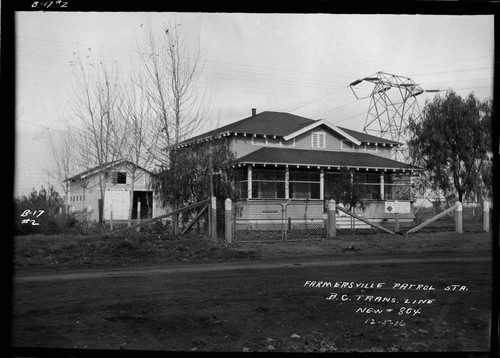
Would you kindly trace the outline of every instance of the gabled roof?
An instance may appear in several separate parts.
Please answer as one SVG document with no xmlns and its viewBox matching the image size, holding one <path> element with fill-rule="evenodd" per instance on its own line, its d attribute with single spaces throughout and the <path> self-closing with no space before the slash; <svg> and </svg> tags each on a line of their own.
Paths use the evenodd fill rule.
<svg viewBox="0 0 500 358">
<path fill-rule="evenodd" d="M 93 176 L 101 171 L 111 169 L 115 167 L 126 163 L 130 164 L 134 164 L 131 161 L 123 159 L 118 160 L 107 163 L 102 167 L 100 166 L 96 166 L 92 168 L 75 175 L 63 181 L 71 181 L 84 179 L 87 177 Z M 149 171 L 139 166 L 136 167 L 146 172 L 150 172 Z"/>
<path fill-rule="evenodd" d="M 184 142 L 190 142 L 219 135 L 225 133 L 243 133 L 263 135 L 269 135 L 284 136 L 290 133 L 314 122 L 314 120 L 282 112 L 270 112 L 266 111 L 254 115 L 197 136 L 187 140 Z"/>
<path fill-rule="evenodd" d="M 355 144 L 360 146 L 361 142 L 351 135 L 342 130 L 338 127 L 335 126 L 325 119 L 314 121 L 314 122 L 308 125 L 303 127 L 296 131 L 284 136 L 284 140 L 289 140 L 309 131 L 313 129 L 323 125 L 327 127 L 331 130 L 339 134 Z"/>
<path fill-rule="evenodd" d="M 408 164 L 383 157 L 367 153 L 353 152 L 342 152 L 324 151 L 282 148 L 263 147 L 238 159 L 236 163 L 243 164 L 255 164 L 300 166 L 323 167 L 342 167 L 344 166 L 353 168 L 374 169 L 379 169 L 418 170 L 419 168 Z"/>
<path fill-rule="evenodd" d="M 188 145 L 195 142 L 210 139 L 214 137 L 232 134 L 244 134 L 273 136 L 293 138 L 295 136 L 306 132 L 321 125 L 325 125 L 345 138 L 358 145 L 362 142 L 379 143 L 393 145 L 400 145 L 401 143 L 348 129 L 336 126 L 324 119 L 320 120 L 315 120 L 288 113 L 282 112 L 265 111 L 213 130 L 183 141 L 180 145 Z"/>
</svg>

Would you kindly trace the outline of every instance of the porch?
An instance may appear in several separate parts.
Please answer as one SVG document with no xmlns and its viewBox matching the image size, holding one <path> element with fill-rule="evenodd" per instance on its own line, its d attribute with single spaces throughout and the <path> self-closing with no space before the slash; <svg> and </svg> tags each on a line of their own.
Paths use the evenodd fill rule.
<svg viewBox="0 0 500 358">
<path fill-rule="evenodd" d="M 280 230 L 284 228 L 292 230 L 324 229 L 327 218 L 327 201 L 315 200 L 238 200 L 234 206 L 234 230 Z M 372 222 L 383 226 L 394 227 L 395 223 L 395 214 L 385 213 L 385 202 L 381 200 L 367 200 L 365 212 L 355 208 L 354 213 Z M 370 229 L 369 225 L 340 211 L 336 211 L 336 227 L 340 229 Z M 413 203 L 409 202 L 412 208 L 412 212 L 408 214 L 398 214 L 399 225 L 404 226 L 411 226 L 415 218 L 413 211 Z"/>
<path fill-rule="evenodd" d="M 277 230 L 285 225 L 290 229 L 323 228 L 327 216 L 326 205 L 330 199 L 335 199 L 338 194 L 341 181 L 346 179 L 340 167 L 304 166 L 247 164 L 236 169 L 235 191 L 237 198 L 234 208 L 235 230 Z M 395 219 L 394 214 L 385 213 L 385 200 L 408 201 L 412 206 L 412 197 L 410 189 L 411 172 L 403 169 L 361 168 L 350 168 L 350 180 L 357 183 L 366 210 L 354 209 L 354 213 L 377 224 L 391 224 Z M 337 228 L 369 228 L 369 225 L 338 211 Z M 399 214 L 400 225 L 411 225 L 415 215 L 411 214 Z M 349 204 L 336 201 L 349 209 Z"/>
</svg>

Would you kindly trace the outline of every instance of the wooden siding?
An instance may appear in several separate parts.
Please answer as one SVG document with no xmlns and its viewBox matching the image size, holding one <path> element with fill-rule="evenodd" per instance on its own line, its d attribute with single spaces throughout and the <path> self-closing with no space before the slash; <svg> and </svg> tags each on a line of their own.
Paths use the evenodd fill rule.
<svg viewBox="0 0 500 358">
<path fill-rule="evenodd" d="M 235 136 L 230 138 L 229 147 L 231 151 L 235 154 L 236 158 L 239 158 L 244 156 L 261 148 L 261 146 L 252 145 L 252 137 L 250 136 L 243 137 L 243 136 Z"/>
<path fill-rule="evenodd" d="M 236 158 L 240 158 L 257 150 L 264 147 L 285 148 L 312 150 L 335 151 L 360 152 L 376 155 L 390 159 L 392 159 L 391 150 L 391 146 L 384 146 L 380 145 L 376 146 L 371 142 L 369 146 L 363 143 L 358 147 L 350 142 L 355 149 L 347 149 L 342 147 L 342 141 L 346 140 L 328 130 L 316 129 L 298 136 L 294 140 L 290 140 L 291 144 L 276 144 L 270 142 L 276 142 L 276 139 L 270 139 L 268 144 L 263 144 L 263 137 L 259 137 L 259 142 L 253 142 L 251 134 L 244 137 L 241 135 L 229 137 L 229 146 L 231 151 L 235 154 Z M 325 133 L 325 148 L 312 148 L 311 132 L 320 132 Z"/>
<path fill-rule="evenodd" d="M 295 148 L 298 149 L 315 150 L 336 151 L 340 151 L 340 138 L 334 135 L 329 131 L 324 130 L 316 128 L 311 131 L 304 133 L 300 135 L 295 138 Z M 312 140 L 311 138 L 312 132 L 316 132 L 325 133 L 325 148 L 312 148 Z"/>
<path fill-rule="evenodd" d="M 104 204 L 104 220 L 110 220 L 109 212 L 112 204 L 113 208 L 113 220 L 128 220 L 128 212 L 130 205 L 130 190 L 132 190 L 132 183 L 130 166 L 124 165 L 115 168 L 115 171 L 127 171 L 126 184 L 114 184 L 109 179 L 106 185 L 106 190 Z M 88 178 L 84 188 L 81 181 L 77 181 L 70 183 L 70 190 L 68 195 L 71 197 L 77 195 L 85 195 L 85 200 L 73 201 L 68 201 L 70 212 L 78 212 L 86 209 L 88 213 L 87 220 L 92 221 L 98 221 L 98 203 L 101 196 L 98 175 L 94 175 Z M 150 174 L 139 169 L 137 169 L 134 187 L 134 191 L 150 191 Z M 153 197 L 153 217 L 159 216 L 167 212 Z"/>
</svg>

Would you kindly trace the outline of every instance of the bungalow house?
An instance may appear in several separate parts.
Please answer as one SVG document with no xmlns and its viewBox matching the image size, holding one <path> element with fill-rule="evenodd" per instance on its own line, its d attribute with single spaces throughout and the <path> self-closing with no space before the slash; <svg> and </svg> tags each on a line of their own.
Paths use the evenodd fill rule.
<svg viewBox="0 0 500 358">
<path fill-rule="evenodd" d="M 104 171 L 105 174 L 106 186 L 103 211 L 103 221 L 111 220 L 111 211 L 113 220 L 118 222 L 128 220 L 130 207 L 132 204 L 132 219 L 137 219 L 139 209 L 141 219 L 146 219 L 158 216 L 164 214 L 165 210 L 155 201 L 150 185 L 150 177 L 151 173 L 145 169 L 140 167 L 135 171 L 133 192 L 131 201 L 130 191 L 132 190 L 132 180 L 133 166 L 131 162 L 124 160 L 119 160 L 109 163 L 102 167 L 95 167 L 74 176 L 66 180 L 69 186 L 68 199 L 68 204 L 70 208 L 70 212 L 87 210 L 88 221 L 99 221 L 99 213 L 98 209 L 101 196 L 99 178 Z"/>
<path fill-rule="evenodd" d="M 238 198 L 236 205 L 236 228 L 241 229 L 254 227 L 271 228 L 285 218 L 296 225 L 323 226 L 325 217 L 325 204 L 331 197 L 333 184 L 338 180 L 341 168 L 347 167 L 359 174 L 368 190 L 365 199 L 367 209 L 356 213 L 375 222 L 386 220 L 394 220 L 394 215 L 386 212 L 385 201 L 392 200 L 411 202 L 410 185 L 410 175 L 419 168 L 391 159 L 391 149 L 403 144 L 334 125 L 325 119 L 315 120 L 283 112 L 265 112 L 257 113 L 253 108 L 251 116 L 222 127 L 197 136 L 181 143 L 181 147 L 187 147 L 205 141 L 225 137 L 236 158 L 235 167 L 238 179 L 234 183 Z M 399 222 L 412 221 L 415 217 L 411 214 L 401 214 Z"/>
</svg>

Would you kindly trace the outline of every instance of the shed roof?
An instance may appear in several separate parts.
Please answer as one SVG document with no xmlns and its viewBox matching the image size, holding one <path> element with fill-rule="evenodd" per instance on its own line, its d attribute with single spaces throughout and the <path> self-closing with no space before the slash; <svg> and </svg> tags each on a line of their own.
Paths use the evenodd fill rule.
<svg viewBox="0 0 500 358">
<path fill-rule="evenodd" d="M 86 178 L 87 177 L 94 175 L 104 170 L 106 170 L 111 169 L 125 163 L 132 164 L 132 162 L 128 160 L 124 159 L 119 159 L 105 164 L 102 166 L 96 166 L 73 176 L 65 180 L 66 181 L 72 181 Z M 137 168 L 146 172 L 150 172 L 149 171 L 139 166 L 137 166 Z"/>
</svg>

